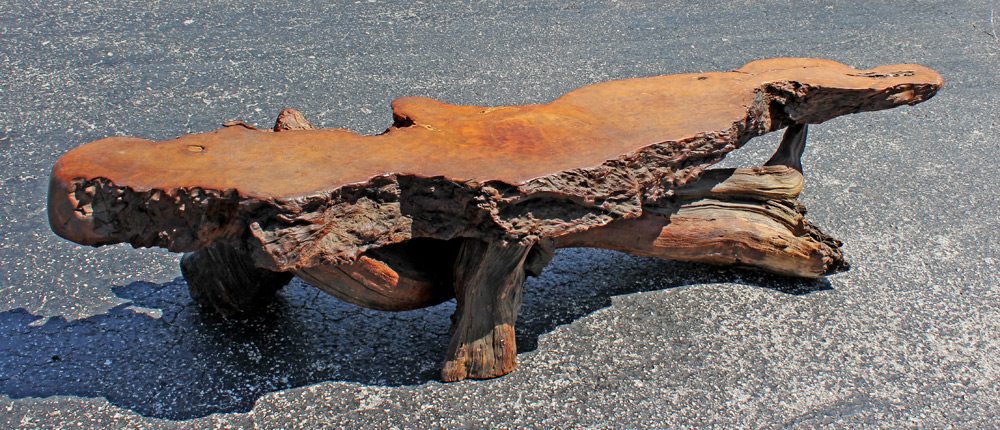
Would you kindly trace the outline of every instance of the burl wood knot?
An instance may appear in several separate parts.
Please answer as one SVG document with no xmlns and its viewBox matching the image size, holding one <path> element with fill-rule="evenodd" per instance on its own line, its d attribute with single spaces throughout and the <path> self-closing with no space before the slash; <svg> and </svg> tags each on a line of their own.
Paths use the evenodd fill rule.
<svg viewBox="0 0 1000 430">
<path fill-rule="evenodd" d="M 458 301 L 441 379 L 492 378 L 513 371 L 517 359 L 514 332 L 525 277 L 539 274 L 560 247 L 599 247 L 660 258 L 749 267 L 796 277 L 817 277 L 848 269 L 838 242 L 804 219 L 805 210 L 797 198 L 803 183 L 801 158 L 808 127 L 840 115 L 916 104 L 933 96 L 943 83 L 940 75 L 920 65 L 904 64 L 860 70 L 826 60 L 781 58 L 753 62 L 733 72 L 688 74 L 610 81 L 577 89 L 547 104 L 497 107 L 457 106 L 425 98 L 402 98 L 392 102 L 394 125 L 378 136 L 362 136 L 342 129 L 316 129 L 298 112 L 286 109 L 268 131 L 235 120 L 220 130 L 157 142 L 131 137 L 113 137 L 86 144 L 63 155 L 52 170 L 48 213 L 53 231 L 70 241 L 95 246 L 123 242 L 139 247 L 157 246 L 184 253 L 182 269 L 195 301 L 230 316 L 264 307 L 293 275 L 343 300 L 370 308 L 393 311 L 421 308 L 454 298 Z M 783 128 L 786 133 L 774 155 L 758 168 L 705 170 L 754 137 Z"/>
</svg>

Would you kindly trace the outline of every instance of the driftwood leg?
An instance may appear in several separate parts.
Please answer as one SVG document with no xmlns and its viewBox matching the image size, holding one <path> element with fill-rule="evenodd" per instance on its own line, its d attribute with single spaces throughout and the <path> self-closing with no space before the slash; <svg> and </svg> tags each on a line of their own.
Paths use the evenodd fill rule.
<svg viewBox="0 0 1000 430">
<path fill-rule="evenodd" d="M 803 174 L 801 159 L 806 143 L 807 135 L 807 125 L 797 123 L 787 127 L 779 146 L 775 153 L 765 164 L 765 166 L 789 166 Z"/>
<path fill-rule="evenodd" d="M 458 381 L 468 378 L 483 379 L 501 376 L 513 371 L 516 365 L 516 348 L 514 326 L 521 304 L 523 283 L 525 278 L 524 263 L 531 247 L 511 244 L 506 246 L 468 238 L 462 245 L 455 267 L 455 288 L 457 306 L 453 321 L 452 333 L 442 373 L 442 380 L 446 382 Z"/>
<path fill-rule="evenodd" d="M 277 292 L 293 278 L 291 273 L 275 272 L 255 267 L 249 256 L 225 244 L 217 242 L 197 251 L 185 254 L 181 261 L 182 274 L 187 282 L 191 296 L 200 305 L 214 310 L 226 316 L 234 316 L 256 311 L 270 303 Z"/>
</svg>

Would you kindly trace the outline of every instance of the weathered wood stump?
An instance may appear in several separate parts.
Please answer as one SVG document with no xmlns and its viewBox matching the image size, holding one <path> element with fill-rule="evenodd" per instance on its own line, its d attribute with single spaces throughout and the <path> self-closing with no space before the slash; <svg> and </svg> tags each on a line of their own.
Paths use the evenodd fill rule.
<svg viewBox="0 0 1000 430">
<path fill-rule="evenodd" d="M 734 72 L 675 75 L 607 82 L 578 89 L 548 104 L 498 107 L 456 106 L 424 98 L 400 98 L 392 104 L 396 124 L 379 136 L 362 136 L 340 129 L 315 130 L 297 111 L 284 110 L 272 130 L 262 131 L 237 121 L 218 131 L 156 142 L 130 137 L 112 137 L 81 146 L 60 157 L 52 172 L 48 212 L 53 230 L 62 237 L 92 246 L 124 242 L 140 247 L 156 246 L 187 253 L 181 264 L 195 301 L 228 315 L 251 311 L 265 304 L 293 275 L 345 301 L 376 309 L 406 311 L 457 298 L 452 335 L 442 373 L 444 381 L 501 376 L 515 368 L 514 328 L 526 275 L 539 275 L 558 247 L 597 247 L 662 258 L 751 267 L 791 276 L 817 277 L 847 269 L 838 242 L 808 223 L 797 197 L 803 184 L 801 159 L 807 127 L 840 115 L 915 104 L 933 96 L 943 83 L 938 73 L 918 65 L 904 64 L 861 71 L 830 61 L 810 59 L 773 59 L 753 62 Z M 704 170 L 752 138 L 787 127 L 776 154 L 758 168 Z"/>
</svg>

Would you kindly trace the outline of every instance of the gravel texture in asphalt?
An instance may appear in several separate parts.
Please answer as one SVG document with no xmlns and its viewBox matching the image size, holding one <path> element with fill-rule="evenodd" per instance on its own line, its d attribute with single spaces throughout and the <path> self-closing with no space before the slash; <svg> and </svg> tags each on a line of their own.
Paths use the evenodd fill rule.
<svg viewBox="0 0 1000 430">
<path fill-rule="evenodd" d="M 0 6 L 0 251 L 0 428 L 319 428 L 590 428 L 763 427 L 991 427 L 1000 425 L 1000 186 L 1000 84 L 1000 7 L 988 1 L 783 2 L 575 1 L 461 1 L 234 2 L 10 1 Z M 95 249 L 74 245 L 51 234 L 44 214 L 49 170 L 60 153 L 106 136 L 129 135 L 158 140 L 214 129 L 229 119 L 269 127 L 282 107 L 298 108 L 313 124 L 375 134 L 391 124 L 390 100 L 404 96 L 427 96 L 454 104 L 497 105 L 544 103 L 581 86 L 612 79 L 734 69 L 756 59 L 782 56 L 826 58 L 861 68 L 912 61 L 941 72 L 946 85 L 935 98 L 917 106 L 843 117 L 809 128 L 803 200 L 812 222 L 843 242 L 852 270 L 816 281 L 635 257 L 602 250 L 561 250 L 543 276 L 528 281 L 518 326 L 519 370 L 501 379 L 444 384 L 436 382 L 454 303 L 401 313 L 375 312 L 348 305 L 295 281 L 267 314 L 247 321 L 226 321 L 191 304 L 174 253 L 117 246 Z M 721 163 L 729 167 L 761 165 L 780 137 L 771 135 L 753 141 Z"/>
</svg>

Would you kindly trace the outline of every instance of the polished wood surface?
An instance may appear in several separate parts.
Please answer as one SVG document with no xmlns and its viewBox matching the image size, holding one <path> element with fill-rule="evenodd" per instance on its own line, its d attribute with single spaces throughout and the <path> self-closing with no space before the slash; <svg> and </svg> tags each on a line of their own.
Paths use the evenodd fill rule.
<svg viewBox="0 0 1000 430">
<path fill-rule="evenodd" d="M 362 136 L 342 129 L 296 130 L 268 133 L 237 126 L 158 142 L 132 137 L 112 137 L 81 146 L 62 156 L 53 172 L 53 180 L 65 184 L 74 179 L 101 177 L 136 190 L 184 188 L 235 190 L 241 195 L 254 198 L 287 198 L 310 195 L 392 173 L 442 177 L 462 181 L 498 181 L 517 184 L 566 170 L 594 166 L 653 145 L 676 145 L 678 158 L 685 156 L 683 142 L 707 133 L 731 134 L 747 122 L 759 90 L 770 83 L 795 83 L 803 94 L 806 87 L 832 93 L 843 103 L 854 105 L 858 96 L 877 97 L 860 108 L 879 109 L 922 101 L 940 87 L 941 78 L 936 72 L 918 65 L 904 64 L 861 71 L 831 61 L 808 59 L 774 59 L 754 62 L 732 72 L 687 74 L 611 81 L 580 88 L 546 104 L 496 107 L 456 106 L 425 98 L 399 98 L 391 104 L 399 125 L 377 136 Z M 795 122 L 819 122 L 844 113 L 829 105 L 821 114 L 802 110 L 803 118 L 790 118 Z"/>
</svg>

